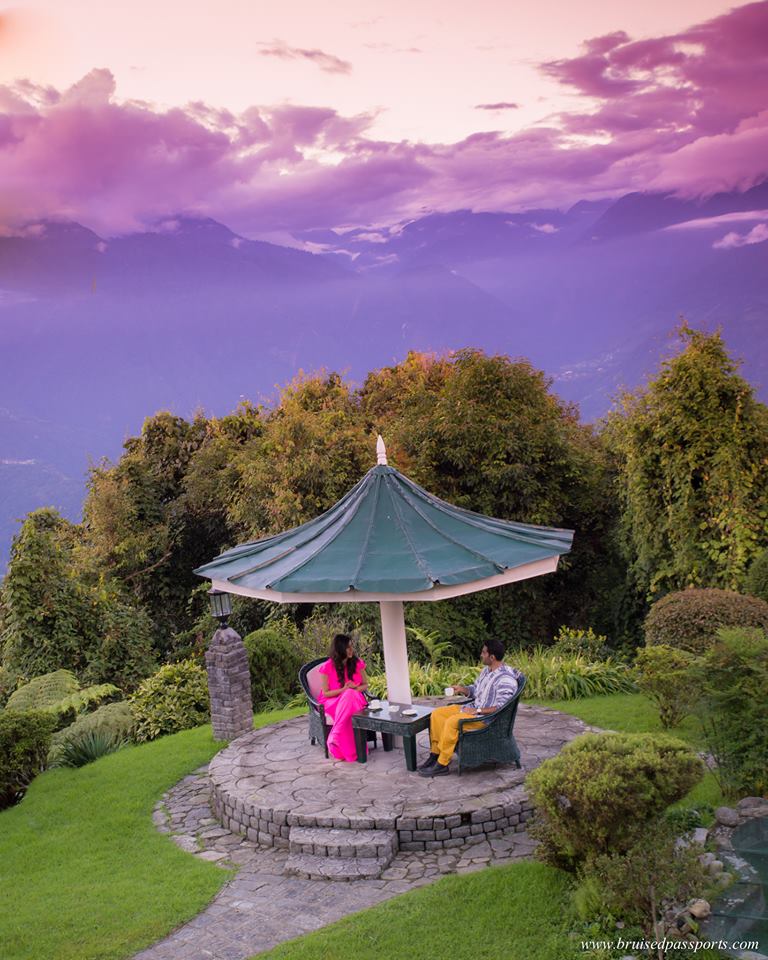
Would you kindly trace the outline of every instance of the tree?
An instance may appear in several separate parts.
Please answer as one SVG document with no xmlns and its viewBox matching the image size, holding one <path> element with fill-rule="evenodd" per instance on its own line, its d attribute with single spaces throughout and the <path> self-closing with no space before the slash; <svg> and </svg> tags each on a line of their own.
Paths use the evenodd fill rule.
<svg viewBox="0 0 768 960">
<path fill-rule="evenodd" d="M 350 386 L 336 373 L 309 376 L 300 375 L 282 390 L 278 405 L 264 416 L 262 434 L 243 446 L 236 459 L 238 482 L 229 507 L 229 521 L 251 536 L 259 536 L 289 528 L 315 517 L 330 507 L 357 482 L 375 462 L 375 441 L 367 433 L 357 400 Z"/>
<path fill-rule="evenodd" d="M 392 462 L 431 492 L 456 505 L 504 519 L 576 529 L 573 554 L 562 559 L 559 575 L 520 583 L 500 590 L 449 602 L 475 623 L 480 607 L 487 628 L 508 639 L 547 641 L 563 622 L 585 627 L 594 623 L 599 596 L 612 584 L 622 565 L 609 545 L 612 517 L 607 456 L 591 429 L 580 424 L 577 409 L 550 392 L 551 381 L 528 362 L 468 349 L 441 358 L 411 352 L 402 364 L 370 373 L 361 391 L 361 404 L 374 432 L 384 434 Z M 440 633 L 446 620 L 439 606 L 430 604 L 413 625 Z M 610 609 L 604 609 L 595 625 L 613 634 Z"/>
<path fill-rule="evenodd" d="M 719 333 L 711 334 L 694 330 L 685 324 L 679 330 L 682 351 L 662 363 L 660 373 L 643 389 L 621 396 L 619 408 L 608 417 L 604 435 L 616 458 L 622 514 L 623 544 L 635 584 L 648 597 L 694 585 L 740 590 L 744 585 L 746 569 L 768 539 L 768 409 L 755 399 L 752 387 L 737 374 L 738 364 L 730 357 Z"/>
<path fill-rule="evenodd" d="M 150 625 L 146 616 L 103 587 L 96 587 L 83 579 L 75 556 L 82 534 L 82 528 L 67 521 L 51 508 L 43 508 L 28 515 L 13 545 L 8 571 L 2 587 L 3 626 L 2 667 L 13 677 L 31 678 L 62 669 L 70 670 L 89 683 L 112 682 L 128 689 L 154 669 L 150 643 Z"/>
<path fill-rule="evenodd" d="M 51 508 L 41 508 L 29 514 L 13 542 L 8 570 L 2 586 L 4 616 L 3 627 L 3 666 L 13 674 L 29 678 L 63 668 L 81 675 L 87 664 L 87 652 L 98 640 L 97 616 L 91 599 L 74 573 L 73 552 L 79 529 Z"/>
<path fill-rule="evenodd" d="M 156 647 L 160 654 L 168 653 L 174 635 L 188 626 L 187 598 L 199 581 L 191 571 L 217 553 L 232 535 L 226 513 L 227 485 L 232 478 L 230 462 L 237 444 L 259 432 L 259 413 L 248 406 L 217 422 L 198 415 L 190 422 L 164 411 L 145 421 L 140 436 L 126 440 L 122 457 L 116 464 L 104 463 L 92 470 L 84 512 L 85 544 L 79 560 L 95 581 L 102 577 L 115 583 L 132 604 L 146 609 L 154 625 Z"/>
</svg>

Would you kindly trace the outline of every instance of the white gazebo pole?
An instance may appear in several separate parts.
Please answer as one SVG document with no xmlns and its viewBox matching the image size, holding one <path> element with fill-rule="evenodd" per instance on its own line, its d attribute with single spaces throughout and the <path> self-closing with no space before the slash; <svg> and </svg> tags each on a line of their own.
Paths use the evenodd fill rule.
<svg viewBox="0 0 768 960">
<path fill-rule="evenodd" d="M 388 698 L 397 703 L 412 703 L 410 684 L 403 602 L 399 600 L 380 601 L 383 647 Z M 382 436 L 378 435 L 376 448 L 378 465 L 388 465 L 385 445 Z"/>
<path fill-rule="evenodd" d="M 403 602 L 399 600 L 390 601 L 380 601 L 383 647 L 388 696 L 389 700 L 399 703 L 412 704 L 409 673 Z"/>
</svg>

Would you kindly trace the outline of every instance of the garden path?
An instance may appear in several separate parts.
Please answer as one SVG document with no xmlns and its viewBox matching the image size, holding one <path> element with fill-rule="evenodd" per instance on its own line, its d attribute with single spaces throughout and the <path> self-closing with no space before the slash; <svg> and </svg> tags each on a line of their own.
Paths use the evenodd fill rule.
<svg viewBox="0 0 768 960">
<path fill-rule="evenodd" d="M 283 874 L 289 850 L 263 847 L 223 828 L 212 814 L 209 804 L 210 784 L 206 767 L 201 769 L 181 781 L 163 797 L 154 814 L 155 825 L 185 851 L 224 867 L 237 867 L 237 872 L 202 913 L 161 941 L 136 955 L 135 960 L 243 960 L 280 943 L 320 928 L 343 917 L 440 878 L 442 874 L 471 872 L 529 857 L 536 845 L 526 832 L 508 832 L 489 838 L 479 835 L 463 846 L 433 851 L 401 851 L 379 879 L 349 882 L 301 879 Z M 590 728 L 572 716 L 543 708 L 521 705 L 516 734 L 523 757 L 523 775 L 574 737 Z M 472 780 L 482 794 L 485 777 L 495 777 L 497 773 L 478 770 L 461 777 L 463 791 Z M 336 765 L 326 761 L 329 772 Z"/>
</svg>

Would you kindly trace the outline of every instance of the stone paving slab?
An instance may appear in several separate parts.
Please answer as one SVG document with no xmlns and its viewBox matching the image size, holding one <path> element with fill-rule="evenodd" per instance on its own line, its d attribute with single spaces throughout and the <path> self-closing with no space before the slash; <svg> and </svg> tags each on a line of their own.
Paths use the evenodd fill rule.
<svg viewBox="0 0 768 960">
<path fill-rule="evenodd" d="M 424 843 L 449 843 L 479 831 L 472 828 L 478 822 L 486 824 L 485 832 L 507 829 L 524 821 L 530 809 L 522 785 L 526 774 L 543 760 L 556 754 L 566 742 L 590 728 L 580 720 L 546 708 L 520 705 L 515 731 L 523 761 L 522 770 L 510 765 L 482 768 L 442 778 L 423 778 L 405 768 L 403 750 L 371 751 L 366 765 L 326 759 L 322 750 L 309 743 L 305 716 L 254 731 L 234 741 L 211 761 L 209 771 L 212 783 L 214 811 L 224 826 L 261 844 L 287 847 L 292 826 L 358 829 L 398 829 L 402 844 L 414 844 L 410 849 L 426 849 Z M 417 739 L 420 760 L 426 758 L 430 747 L 426 730 Z M 403 831 L 418 832 L 419 836 L 403 836 Z M 447 826 L 446 819 L 457 822 Z"/>
</svg>

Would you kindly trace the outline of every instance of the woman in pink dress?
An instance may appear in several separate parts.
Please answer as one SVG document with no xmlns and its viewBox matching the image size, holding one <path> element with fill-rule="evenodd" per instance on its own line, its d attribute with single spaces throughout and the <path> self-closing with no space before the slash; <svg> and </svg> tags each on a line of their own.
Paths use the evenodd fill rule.
<svg viewBox="0 0 768 960">
<path fill-rule="evenodd" d="M 355 655 L 353 642 L 349 636 L 337 633 L 333 639 L 330 658 L 318 668 L 321 690 L 318 698 L 323 705 L 327 716 L 333 723 L 327 742 L 329 751 L 334 758 L 350 762 L 356 761 L 357 756 L 351 718 L 353 714 L 365 708 L 367 703 L 363 693 L 368 685 L 365 670 L 365 662 Z"/>
</svg>

